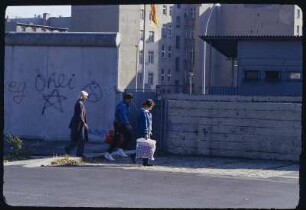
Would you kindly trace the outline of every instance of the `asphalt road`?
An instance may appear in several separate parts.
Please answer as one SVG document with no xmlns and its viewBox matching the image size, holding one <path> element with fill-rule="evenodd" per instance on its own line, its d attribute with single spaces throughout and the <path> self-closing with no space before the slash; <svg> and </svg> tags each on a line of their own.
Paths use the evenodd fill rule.
<svg viewBox="0 0 306 210">
<path fill-rule="evenodd" d="M 13 206 L 39 206 L 62 207 L 115 207 L 138 208 L 295 208 L 298 202 L 298 179 L 289 178 L 261 178 L 218 176 L 210 174 L 178 173 L 179 172 L 144 170 L 130 170 L 118 167 L 108 167 L 104 166 L 96 167 L 40 167 L 30 168 L 14 166 L 6 166 L 4 169 L 4 194 L 7 204 Z"/>
</svg>

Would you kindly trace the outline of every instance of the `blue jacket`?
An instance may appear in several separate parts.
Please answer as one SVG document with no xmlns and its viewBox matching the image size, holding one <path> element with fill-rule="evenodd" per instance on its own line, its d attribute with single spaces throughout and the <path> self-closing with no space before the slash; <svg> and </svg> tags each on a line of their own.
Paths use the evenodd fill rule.
<svg viewBox="0 0 306 210">
<path fill-rule="evenodd" d="M 117 122 L 126 126 L 129 125 L 130 125 L 129 119 L 128 119 L 130 112 L 130 105 L 126 103 L 123 101 L 121 102 L 116 106 L 115 115 L 115 122 Z"/>
<path fill-rule="evenodd" d="M 142 108 L 138 116 L 138 131 L 139 137 L 143 137 L 148 136 L 151 134 L 152 130 L 152 114 L 148 111 L 143 108 Z"/>
</svg>

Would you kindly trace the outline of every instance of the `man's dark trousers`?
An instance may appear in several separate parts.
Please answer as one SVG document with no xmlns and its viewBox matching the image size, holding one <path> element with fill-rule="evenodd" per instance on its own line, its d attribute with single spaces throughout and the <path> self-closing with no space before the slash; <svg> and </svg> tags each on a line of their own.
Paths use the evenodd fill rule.
<svg viewBox="0 0 306 210">
<path fill-rule="evenodd" d="M 132 140 L 132 131 L 127 128 L 127 127 L 123 125 L 119 125 L 118 123 L 114 122 L 114 136 L 112 141 L 108 150 L 108 153 L 112 153 L 117 146 L 118 148 L 118 144 L 120 139 L 120 134 L 122 134 L 124 139 L 122 147 L 122 149 L 126 149 L 128 145 Z"/>
</svg>

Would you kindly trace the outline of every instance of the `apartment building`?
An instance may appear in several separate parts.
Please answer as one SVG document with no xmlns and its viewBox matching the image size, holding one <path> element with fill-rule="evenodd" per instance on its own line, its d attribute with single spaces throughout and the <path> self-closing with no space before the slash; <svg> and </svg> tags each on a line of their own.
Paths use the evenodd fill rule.
<svg viewBox="0 0 306 210">
<path fill-rule="evenodd" d="M 124 5 L 90 6 L 72 6 L 72 26 L 71 31 L 96 32 L 119 32 L 121 35 L 121 43 L 119 57 L 119 89 L 132 88 L 143 89 L 155 89 L 158 84 L 165 86 L 174 86 L 182 88 L 190 78 L 188 72 L 193 72 L 195 56 L 194 44 L 195 36 L 194 32 L 196 9 L 196 5 L 170 4 L 156 4 L 156 11 L 158 22 L 157 26 L 152 22 L 151 5 Z"/>
</svg>

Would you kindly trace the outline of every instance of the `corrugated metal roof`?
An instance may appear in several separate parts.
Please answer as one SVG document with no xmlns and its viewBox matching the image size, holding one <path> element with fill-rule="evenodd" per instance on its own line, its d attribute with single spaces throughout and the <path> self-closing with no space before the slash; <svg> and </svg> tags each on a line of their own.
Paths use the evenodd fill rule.
<svg viewBox="0 0 306 210">
<path fill-rule="evenodd" d="M 237 56 L 238 41 L 252 40 L 257 41 L 255 40 L 266 41 L 302 41 L 303 37 L 304 36 L 291 36 L 271 35 L 264 35 L 252 36 L 248 35 L 234 36 L 214 36 L 208 35 L 210 36 L 205 36 L 201 35 L 203 36 L 198 36 L 204 41 L 205 41 L 213 46 L 214 48 L 227 57 L 232 58 L 236 58 Z"/>
</svg>

